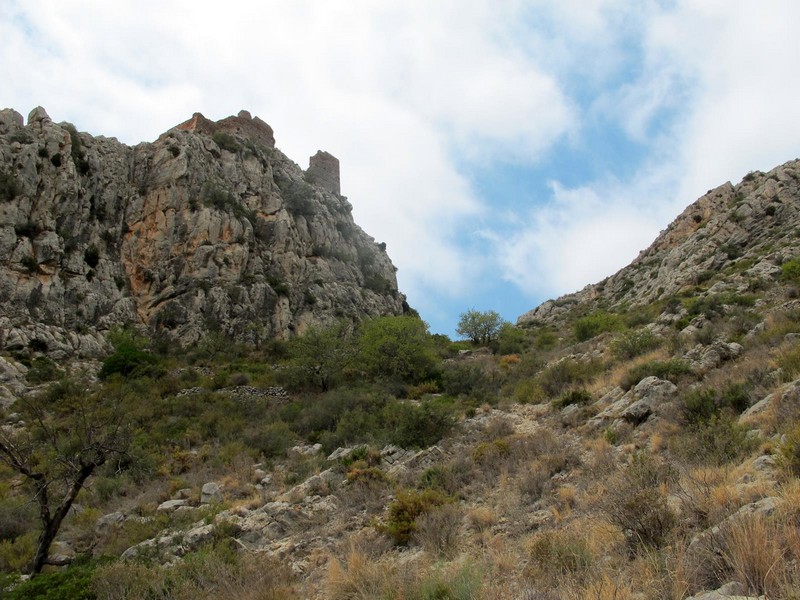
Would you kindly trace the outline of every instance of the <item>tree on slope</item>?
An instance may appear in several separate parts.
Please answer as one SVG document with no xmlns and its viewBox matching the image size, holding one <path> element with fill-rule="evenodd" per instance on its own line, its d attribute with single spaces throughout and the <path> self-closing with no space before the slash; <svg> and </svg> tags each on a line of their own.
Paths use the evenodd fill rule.
<svg viewBox="0 0 800 600">
<path fill-rule="evenodd" d="M 460 315 L 460 319 L 456 330 L 459 335 L 468 339 L 477 345 L 487 345 L 493 341 L 497 336 L 503 324 L 501 316 L 495 311 L 485 311 L 483 312 L 471 309 Z"/>
<path fill-rule="evenodd" d="M 118 403 L 103 396 L 87 396 L 63 398 L 49 402 L 46 395 L 36 398 L 25 398 L 18 400 L 14 407 L 26 419 L 23 426 L 0 425 L 0 460 L 25 478 L 38 509 L 41 532 L 30 568 L 31 575 L 39 574 L 47 562 L 50 548 L 63 522 L 80 491 L 95 471 L 115 456 L 122 455 L 127 449 L 130 437 L 126 426 L 124 413 Z"/>
</svg>

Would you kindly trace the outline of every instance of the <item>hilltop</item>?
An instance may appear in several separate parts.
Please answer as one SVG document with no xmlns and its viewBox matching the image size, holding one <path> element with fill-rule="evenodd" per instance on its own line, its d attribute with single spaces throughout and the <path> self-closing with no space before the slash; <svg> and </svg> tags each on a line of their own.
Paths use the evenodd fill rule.
<svg viewBox="0 0 800 600">
<path fill-rule="evenodd" d="M 40 106 L 31 112 L 25 125 L 22 116 L 9 108 L 0 112 L 0 347 L 7 351 L 42 351 L 56 360 L 73 356 L 101 357 L 109 348 L 104 335 L 116 325 L 136 324 L 167 344 L 191 345 L 212 331 L 257 344 L 303 332 L 309 325 L 401 313 L 408 308 L 397 288 L 395 270 L 384 248 L 353 223 L 351 203 L 339 192 L 339 161 L 327 152 L 317 152 L 305 172 L 276 148 L 271 126 L 246 112 L 214 122 L 197 113 L 151 142 L 130 147 L 110 138 L 82 133 L 69 123 L 54 123 Z"/>
</svg>

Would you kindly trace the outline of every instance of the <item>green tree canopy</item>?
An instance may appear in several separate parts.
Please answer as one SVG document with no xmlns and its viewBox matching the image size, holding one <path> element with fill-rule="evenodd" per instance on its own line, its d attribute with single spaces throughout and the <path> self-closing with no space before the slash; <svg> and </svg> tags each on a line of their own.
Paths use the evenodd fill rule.
<svg viewBox="0 0 800 600">
<path fill-rule="evenodd" d="M 290 341 L 288 351 L 290 358 L 290 363 L 296 379 L 301 379 L 300 383 L 310 383 L 327 392 L 346 368 L 352 365 L 357 353 L 352 327 L 349 323 L 341 321 L 329 326 L 312 326 L 301 336 L 295 338 Z"/>
<path fill-rule="evenodd" d="M 461 314 L 457 329 L 457 334 L 468 339 L 477 345 L 487 345 L 493 341 L 497 336 L 504 322 L 499 314 L 495 311 L 479 311 L 471 309 Z"/>
<path fill-rule="evenodd" d="M 423 320 L 409 316 L 390 316 L 372 319 L 363 323 L 359 340 L 361 365 L 372 375 L 385 377 L 411 383 L 416 383 L 435 376 L 437 369 L 437 361 L 434 349 L 434 342 L 428 331 L 428 326 Z"/>
</svg>

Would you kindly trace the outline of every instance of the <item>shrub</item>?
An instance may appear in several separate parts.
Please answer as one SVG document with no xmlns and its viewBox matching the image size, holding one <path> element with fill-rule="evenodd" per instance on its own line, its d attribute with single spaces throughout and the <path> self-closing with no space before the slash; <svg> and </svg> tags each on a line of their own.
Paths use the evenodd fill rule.
<svg viewBox="0 0 800 600">
<path fill-rule="evenodd" d="M 683 400 L 685 415 L 690 424 L 707 424 L 712 417 L 726 411 L 740 414 L 749 407 L 751 400 L 747 385 L 740 383 L 727 386 L 720 394 L 714 389 L 696 390 L 688 394 Z"/>
<path fill-rule="evenodd" d="M 359 354 L 359 362 L 372 376 L 383 377 L 409 383 L 417 383 L 434 378 L 438 365 L 434 351 L 433 342 L 427 330 L 427 324 L 418 318 L 403 316 L 389 316 L 371 319 L 363 323 L 358 340 Z"/>
<path fill-rule="evenodd" d="M 561 396 L 557 399 L 552 401 L 552 406 L 557 409 L 562 409 L 567 406 L 575 404 L 579 404 L 581 405 L 590 403 L 592 400 L 591 394 L 584 389 L 575 389 L 569 391 Z"/>
<path fill-rule="evenodd" d="M 33 274 L 38 272 L 38 263 L 34 256 L 25 256 L 21 259 L 21 263 L 28 271 L 28 272 Z"/>
<path fill-rule="evenodd" d="M 38 531 L 28 531 L 22 532 L 21 530 L 34 521 L 35 516 L 29 521 L 24 521 L 14 524 L 4 523 L 4 526 L 19 528 L 19 535 L 11 539 L 3 539 L 0 543 L 0 572 L 20 572 L 26 569 L 30 564 L 36 551 L 37 545 Z M 3 518 L 4 520 L 15 516 L 19 517 L 24 515 L 16 512 Z M 18 532 L 7 529 L 6 534 L 13 534 Z M 2 508 L 13 508 L 6 505 Z"/>
<path fill-rule="evenodd" d="M 437 443 L 453 426 L 454 420 L 449 408 L 442 404 L 429 401 L 419 405 L 415 405 L 405 402 L 396 401 L 387 405 L 382 412 L 382 418 L 384 427 L 387 432 L 387 442 L 406 448 L 418 447 L 425 448 Z"/>
<path fill-rule="evenodd" d="M 213 141 L 222 149 L 232 153 L 237 153 L 241 147 L 237 140 L 231 135 L 225 132 L 217 131 L 212 136 Z"/>
<path fill-rule="evenodd" d="M 313 187 L 304 181 L 300 180 L 288 180 L 281 178 L 277 178 L 276 182 L 280 190 L 288 211 L 296 215 L 308 216 L 312 216 L 316 211 L 315 193 Z"/>
<path fill-rule="evenodd" d="M 88 174 L 90 170 L 90 165 L 87 160 L 80 136 L 75 127 L 71 124 L 66 124 L 65 127 L 68 131 L 71 142 L 71 151 L 73 162 L 79 174 L 84 175 Z"/>
<path fill-rule="evenodd" d="M 798 424 L 788 433 L 779 448 L 779 464 L 791 475 L 795 477 L 800 477 L 800 424 Z"/>
<path fill-rule="evenodd" d="M 2 598 L 10 600 L 94 600 L 95 596 L 91 588 L 91 582 L 93 567 L 86 565 L 78 565 L 69 567 L 62 571 L 41 574 L 34 578 L 21 583 L 13 589 L 4 593 Z"/>
<path fill-rule="evenodd" d="M 84 253 L 84 260 L 90 268 L 94 268 L 98 265 L 99 261 L 99 249 L 94 245 L 90 245 Z"/>
<path fill-rule="evenodd" d="M 781 266 L 781 280 L 789 282 L 800 282 L 800 259 L 794 258 L 784 262 Z"/>
<path fill-rule="evenodd" d="M 26 379 L 29 383 L 38 384 L 54 381 L 63 375 L 63 371 L 59 368 L 57 364 L 47 357 L 37 357 L 32 360 L 31 366 L 26 375 Z"/>
<path fill-rule="evenodd" d="M 693 424 L 707 423 L 718 411 L 718 405 L 715 391 L 710 389 L 696 390 L 687 395 L 683 400 L 684 410 L 685 415 L 688 421 Z"/>
<path fill-rule="evenodd" d="M 740 459 L 754 449 L 757 444 L 755 439 L 748 437 L 746 427 L 738 423 L 735 418 L 727 414 L 713 414 L 705 421 L 701 421 L 690 427 L 674 441 L 673 451 L 686 460 L 694 463 L 723 465 Z"/>
<path fill-rule="evenodd" d="M 370 487 L 377 485 L 381 485 L 389 482 L 389 478 L 382 470 L 377 467 L 372 466 L 368 466 L 363 468 L 359 467 L 352 467 L 347 473 L 346 478 L 349 483 L 362 485 Z"/>
<path fill-rule="evenodd" d="M 533 538 L 529 547 L 529 552 L 533 561 L 541 571 L 558 576 L 562 576 L 568 573 L 577 573 L 587 570 L 591 563 L 591 555 L 586 541 L 572 534 L 562 530 L 556 531 L 551 531 L 538 532 Z"/>
<path fill-rule="evenodd" d="M 497 334 L 497 338 L 491 347 L 495 353 L 501 355 L 511 355 L 520 354 L 526 351 L 530 345 L 529 339 L 525 330 L 506 322 L 502 324 Z"/>
<path fill-rule="evenodd" d="M 287 424 L 282 421 L 278 421 L 269 424 L 246 436 L 245 439 L 247 446 L 254 448 L 260 452 L 267 459 L 284 456 L 286 452 L 296 441 L 296 437 Z"/>
<path fill-rule="evenodd" d="M 452 396 L 459 396 L 476 397 L 482 400 L 486 398 L 496 391 L 496 387 L 487 375 L 480 364 L 457 363 L 446 366 L 442 374 L 442 392 Z"/>
<path fill-rule="evenodd" d="M 0 201 L 11 201 L 22 192 L 22 187 L 17 178 L 16 174 L 11 170 L 0 169 Z"/>
<path fill-rule="evenodd" d="M 620 316 L 600 311 L 577 320 L 574 325 L 574 333 L 576 338 L 579 342 L 586 341 L 604 332 L 613 331 L 623 328 L 623 324 Z"/>
<path fill-rule="evenodd" d="M 14 228 L 16 235 L 22 237 L 27 237 L 31 239 L 37 237 L 42 230 L 39 224 L 33 221 L 28 221 L 24 223 L 15 224 Z"/>
<path fill-rule="evenodd" d="M 634 386 L 646 377 L 653 376 L 671 381 L 676 384 L 681 377 L 691 373 L 691 369 L 686 361 L 678 359 L 672 359 L 665 361 L 653 361 L 647 362 L 630 369 L 624 377 L 620 385 L 623 389 L 627 390 Z"/>
<path fill-rule="evenodd" d="M 617 525 L 624 532 L 630 549 L 634 552 L 643 549 L 661 547 L 666 541 L 669 533 L 676 523 L 676 516 L 667 503 L 667 490 L 669 485 L 677 480 L 677 473 L 668 465 L 650 454 L 642 452 L 635 455 L 629 465 L 622 470 L 611 484 L 603 506 L 604 511 L 613 524 Z"/>
<path fill-rule="evenodd" d="M 427 489 L 422 491 L 407 490 L 398 492 L 396 499 L 389 506 L 389 514 L 386 522 L 380 529 L 389 536 L 398 545 L 407 545 L 418 528 L 417 519 L 435 508 L 450 503 L 451 499 L 439 490 Z"/>
<path fill-rule="evenodd" d="M 623 360 L 630 359 L 643 354 L 657 347 L 660 343 L 659 339 L 648 329 L 642 328 L 643 329 L 629 331 L 624 333 L 611 342 L 611 348 L 612 354 L 618 359 Z"/>
<path fill-rule="evenodd" d="M 457 552 L 457 545 L 462 517 L 462 512 L 456 504 L 446 504 L 424 513 L 416 519 L 416 531 L 413 537 L 416 542 L 431 554 L 447 557 L 451 557 Z"/>
<path fill-rule="evenodd" d="M 536 379 L 547 396 L 552 397 L 557 396 L 573 385 L 587 384 L 604 368 L 601 361 L 585 361 L 568 358 L 560 360 L 543 371 Z"/>
</svg>

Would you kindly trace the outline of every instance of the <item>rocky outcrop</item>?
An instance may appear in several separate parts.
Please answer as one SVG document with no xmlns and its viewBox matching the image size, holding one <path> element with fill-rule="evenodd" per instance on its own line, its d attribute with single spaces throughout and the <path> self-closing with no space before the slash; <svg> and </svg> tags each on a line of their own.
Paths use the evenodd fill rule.
<svg viewBox="0 0 800 600">
<path fill-rule="evenodd" d="M 276 149 L 271 127 L 245 111 L 215 123 L 198 113 L 152 142 L 129 147 L 112 138 L 79 133 L 70 123 L 54 123 L 41 107 L 30 112 L 27 125 L 15 110 L 0 110 L 0 349 L 45 351 L 54 356 L 98 355 L 106 348 L 103 333 L 115 324 L 141 323 L 180 344 L 192 343 L 213 330 L 255 343 L 275 337 L 286 338 L 314 324 L 402 313 L 406 304 L 396 285 L 395 269 L 383 248 L 353 222 L 349 201 L 338 194 L 338 160 L 335 189 L 309 181 L 301 168 Z"/>
<path fill-rule="evenodd" d="M 737 185 L 726 183 L 707 193 L 685 209 L 653 243 L 628 266 L 602 281 L 555 300 L 550 300 L 519 317 L 517 324 L 554 323 L 569 316 L 577 306 L 584 311 L 590 306 L 609 308 L 642 306 L 683 292 L 697 286 L 707 287 L 712 294 L 741 293 L 773 280 L 779 275 L 781 263 L 800 254 L 800 245 L 796 233 L 800 221 L 800 160 L 793 160 L 766 173 L 751 172 Z"/>
</svg>

